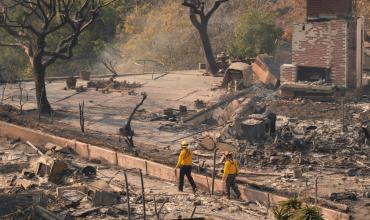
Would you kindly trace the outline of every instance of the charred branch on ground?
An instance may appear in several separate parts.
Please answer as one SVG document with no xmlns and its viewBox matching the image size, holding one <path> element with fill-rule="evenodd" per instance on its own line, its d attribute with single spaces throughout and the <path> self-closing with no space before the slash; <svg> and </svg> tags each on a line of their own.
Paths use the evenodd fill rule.
<svg viewBox="0 0 370 220">
<path fill-rule="evenodd" d="M 124 138 L 129 150 L 131 151 L 135 147 L 134 144 L 133 138 L 134 136 L 134 131 L 131 126 L 131 122 L 135 114 L 138 110 L 141 105 L 143 105 L 143 104 L 147 97 L 147 95 L 146 93 L 142 93 L 142 99 L 140 103 L 138 103 L 130 115 L 125 126 L 119 129 L 120 138 L 122 137 Z"/>
</svg>

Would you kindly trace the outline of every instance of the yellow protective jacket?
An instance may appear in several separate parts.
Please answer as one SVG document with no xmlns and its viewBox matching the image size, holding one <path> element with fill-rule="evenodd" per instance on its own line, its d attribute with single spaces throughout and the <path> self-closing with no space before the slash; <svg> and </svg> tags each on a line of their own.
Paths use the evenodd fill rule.
<svg viewBox="0 0 370 220">
<path fill-rule="evenodd" d="M 191 166 L 192 164 L 192 151 L 186 148 L 183 148 L 180 153 L 176 167 L 177 168 L 181 167 L 182 166 Z"/>
<path fill-rule="evenodd" d="M 223 176 L 224 181 L 228 175 L 231 174 L 238 174 L 239 170 L 237 161 L 235 160 L 228 160 L 225 162 Z"/>
</svg>

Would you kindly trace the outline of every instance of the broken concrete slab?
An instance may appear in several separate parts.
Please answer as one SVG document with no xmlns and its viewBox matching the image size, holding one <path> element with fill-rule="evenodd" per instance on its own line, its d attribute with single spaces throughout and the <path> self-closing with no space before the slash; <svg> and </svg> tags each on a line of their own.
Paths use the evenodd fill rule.
<svg viewBox="0 0 370 220">
<path fill-rule="evenodd" d="M 223 113 L 219 119 L 220 120 L 216 120 L 220 123 L 218 124 L 225 123 L 230 120 L 235 113 L 238 108 L 243 104 L 237 100 L 233 100 L 223 111 Z"/>
<path fill-rule="evenodd" d="M 250 88 L 243 90 L 233 94 L 227 96 L 218 102 L 199 112 L 195 114 L 188 117 L 189 118 L 184 119 L 184 123 L 192 124 L 194 125 L 198 125 L 207 120 L 211 118 L 212 118 L 213 111 L 221 107 L 223 107 L 227 105 L 233 101 L 237 99 L 245 97 L 251 90 Z"/>
<path fill-rule="evenodd" d="M 329 100 L 333 99 L 334 96 L 336 91 L 334 85 L 315 85 L 303 83 L 296 82 L 291 82 L 287 83 L 283 83 L 280 87 L 280 95 L 284 97 L 297 97 L 295 96 L 304 97 L 309 97 L 319 99 Z"/>
<path fill-rule="evenodd" d="M 58 152 L 66 154 L 68 154 L 72 153 L 71 149 L 67 147 L 62 147 L 53 143 L 49 143 L 51 142 L 47 143 L 44 146 L 48 151 L 53 152 Z"/>
<path fill-rule="evenodd" d="M 33 186 L 37 185 L 37 182 L 33 181 L 34 180 L 22 179 L 17 179 L 16 181 L 16 185 L 19 186 L 23 187 L 26 190 L 32 187 Z"/>
<path fill-rule="evenodd" d="M 204 136 L 206 137 L 201 137 L 199 140 L 199 145 L 207 150 L 213 150 L 216 146 L 216 144 L 212 137 L 208 136 Z"/>
<path fill-rule="evenodd" d="M 82 192 L 86 194 L 87 193 L 87 189 L 86 186 L 65 186 L 61 187 L 57 187 L 56 189 L 56 192 L 58 197 L 61 198 L 64 192 L 69 191 L 78 191 Z"/>
<path fill-rule="evenodd" d="M 275 63 L 272 56 L 268 56 L 267 54 L 260 54 L 262 55 L 258 55 L 255 61 L 252 65 L 252 68 L 254 73 L 260 81 L 267 85 L 272 85 L 270 86 L 276 87 L 279 85 L 280 79 L 280 70 L 279 66 Z"/>
<path fill-rule="evenodd" d="M 95 207 L 91 208 L 78 211 L 74 213 L 73 214 L 74 217 L 83 217 L 88 215 L 94 212 L 98 212 L 100 208 L 101 207 Z"/>
<path fill-rule="evenodd" d="M 90 196 L 94 207 L 95 206 L 107 206 L 117 204 L 121 196 L 118 193 L 117 188 L 113 187 L 104 181 L 102 180 L 97 180 L 87 185 L 59 187 L 56 189 L 58 197 L 66 199 L 72 202 L 78 202 L 86 196 Z"/>
<path fill-rule="evenodd" d="M 109 184 L 102 180 L 98 180 L 86 186 L 88 190 L 87 194 L 92 198 L 93 204 L 95 206 L 107 206 L 117 204 L 120 198 L 116 190 L 112 188 Z"/>
<path fill-rule="evenodd" d="M 339 193 L 334 193 L 330 194 L 330 200 L 334 201 L 351 200 L 357 200 L 357 194 L 354 192 L 341 192 Z"/>
<path fill-rule="evenodd" d="M 70 202 L 73 204 L 78 204 L 83 198 L 87 197 L 87 194 L 83 193 L 82 191 L 76 190 L 67 190 L 62 192 L 61 198 Z"/>
</svg>

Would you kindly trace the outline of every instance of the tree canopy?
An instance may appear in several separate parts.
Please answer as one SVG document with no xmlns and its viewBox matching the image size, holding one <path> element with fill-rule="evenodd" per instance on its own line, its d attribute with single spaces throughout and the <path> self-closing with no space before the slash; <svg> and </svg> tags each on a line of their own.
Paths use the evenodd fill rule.
<svg viewBox="0 0 370 220">
<path fill-rule="evenodd" d="M 254 3 L 251 1 L 247 1 L 246 10 L 240 18 L 235 28 L 235 37 L 233 42 L 229 50 L 230 54 L 235 57 L 241 58 L 250 57 L 254 57 L 259 54 L 266 53 L 270 54 L 275 48 L 279 39 L 282 36 L 283 32 L 282 28 L 276 26 L 277 14 L 270 9 L 268 4 L 263 4 L 263 5 Z"/>
</svg>

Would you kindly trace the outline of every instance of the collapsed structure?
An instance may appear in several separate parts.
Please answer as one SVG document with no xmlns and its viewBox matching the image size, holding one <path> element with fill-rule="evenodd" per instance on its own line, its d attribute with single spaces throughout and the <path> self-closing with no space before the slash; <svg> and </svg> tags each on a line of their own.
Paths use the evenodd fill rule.
<svg viewBox="0 0 370 220">
<path fill-rule="evenodd" d="M 350 94 L 360 95 L 363 84 L 362 80 L 363 76 L 362 69 L 364 58 L 364 18 L 355 17 L 352 12 L 352 0 L 328 0 L 324 1 L 314 0 L 307 0 L 307 17 L 305 23 L 295 24 L 293 28 L 292 49 L 292 63 L 281 65 L 281 94 L 286 97 L 303 96 L 332 96 L 338 88 L 344 88 Z"/>
</svg>

